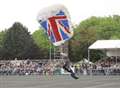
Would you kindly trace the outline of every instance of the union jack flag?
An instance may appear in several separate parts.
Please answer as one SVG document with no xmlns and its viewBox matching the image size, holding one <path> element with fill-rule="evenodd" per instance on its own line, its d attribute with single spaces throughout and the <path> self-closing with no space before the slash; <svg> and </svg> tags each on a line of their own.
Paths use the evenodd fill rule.
<svg viewBox="0 0 120 88">
<path fill-rule="evenodd" d="M 43 28 L 44 28 L 47 33 L 47 34 L 52 42 L 53 42 L 53 44 L 57 46 L 61 44 L 60 43 L 66 42 L 65 41 L 70 39 L 72 36 L 72 32 L 70 31 L 70 27 L 68 18 L 67 17 L 63 11 L 59 11 L 56 15 L 48 18 L 48 19 L 41 22 L 40 23 Z"/>
</svg>

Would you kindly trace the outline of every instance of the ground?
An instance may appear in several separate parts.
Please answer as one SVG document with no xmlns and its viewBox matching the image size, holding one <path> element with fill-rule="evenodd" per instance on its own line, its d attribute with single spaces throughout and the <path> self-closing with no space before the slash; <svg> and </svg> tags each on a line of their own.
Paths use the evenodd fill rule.
<svg viewBox="0 0 120 88">
<path fill-rule="evenodd" d="M 60 75 L 56 76 L 0 76 L 0 88 L 120 88 L 120 76 L 79 76 L 81 77 L 77 80 L 75 80 L 68 75 L 63 76 L 59 76 Z"/>
</svg>

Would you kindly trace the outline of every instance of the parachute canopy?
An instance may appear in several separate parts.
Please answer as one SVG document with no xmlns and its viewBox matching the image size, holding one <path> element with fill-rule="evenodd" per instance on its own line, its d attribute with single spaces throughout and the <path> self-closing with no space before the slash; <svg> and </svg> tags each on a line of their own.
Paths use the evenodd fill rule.
<svg viewBox="0 0 120 88">
<path fill-rule="evenodd" d="M 60 45 L 71 38 L 73 35 L 73 30 L 72 28 L 69 14 L 66 8 L 62 5 L 56 5 L 49 7 L 45 8 L 39 12 L 38 17 L 37 15 L 37 19 L 40 24 L 43 28 L 48 36 L 50 40 L 53 44 L 53 45 L 58 46 Z"/>
</svg>

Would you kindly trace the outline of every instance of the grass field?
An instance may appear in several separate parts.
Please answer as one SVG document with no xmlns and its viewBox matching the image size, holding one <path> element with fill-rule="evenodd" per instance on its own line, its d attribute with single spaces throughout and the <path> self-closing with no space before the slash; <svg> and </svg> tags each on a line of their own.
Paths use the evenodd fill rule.
<svg viewBox="0 0 120 88">
<path fill-rule="evenodd" d="M 79 76 L 81 77 L 77 80 L 74 80 L 74 79 L 67 75 L 63 76 L 0 76 L 0 88 L 120 88 L 120 76 Z"/>
</svg>

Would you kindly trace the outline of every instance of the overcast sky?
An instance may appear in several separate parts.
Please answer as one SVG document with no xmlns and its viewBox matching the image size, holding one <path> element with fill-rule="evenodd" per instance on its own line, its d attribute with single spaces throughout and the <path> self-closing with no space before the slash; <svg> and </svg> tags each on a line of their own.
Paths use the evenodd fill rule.
<svg viewBox="0 0 120 88">
<path fill-rule="evenodd" d="M 21 22 L 23 25 L 27 27 L 30 32 L 33 32 L 39 28 L 39 25 L 36 19 L 37 16 L 39 11 L 43 8 L 46 7 L 56 4 L 63 4 L 68 10 L 70 14 L 72 23 L 75 24 L 77 24 L 81 22 L 81 21 L 86 19 L 92 16 L 103 16 L 116 15 L 120 15 L 120 0 L 0 0 L 0 31 L 5 29 L 11 27 L 13 23 L 17 21 L 17 22 Z"/>
</svg>

